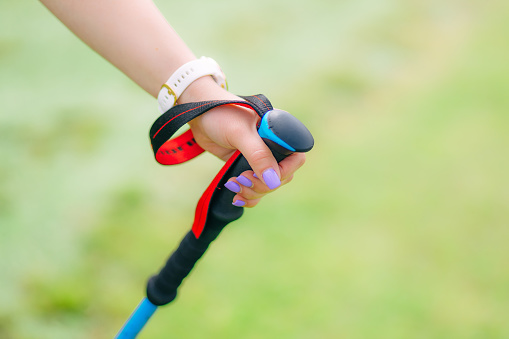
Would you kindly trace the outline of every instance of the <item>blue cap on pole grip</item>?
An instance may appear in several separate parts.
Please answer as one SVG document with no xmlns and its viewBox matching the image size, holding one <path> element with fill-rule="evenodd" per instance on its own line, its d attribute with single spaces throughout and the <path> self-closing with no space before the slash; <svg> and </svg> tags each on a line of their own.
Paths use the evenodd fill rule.
<svg viewBox="0 0 509 339">
<path fill-rule="evenodd" d="M 270 140 L 282 147 L 291 152 L 306 152 L 312 149 L 314 144 L 314 140 L 308 129 L 295 117 L 286 111 L 276 109 L 267 112 L 262 118 L 258 132 L 262 138 Z"/>
</svg>

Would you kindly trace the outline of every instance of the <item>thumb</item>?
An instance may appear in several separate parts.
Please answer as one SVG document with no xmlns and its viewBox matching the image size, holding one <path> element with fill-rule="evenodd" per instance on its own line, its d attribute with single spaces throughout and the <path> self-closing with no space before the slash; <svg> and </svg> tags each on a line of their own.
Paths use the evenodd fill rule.
<svg viewBox="0 0 509 339">
<path fill-rule="evenodd" d="M 269 189 L 273 190 L 281 185 L 279 165 L 270 150 L 256 131 L 252 131 L 239 136 L 233 143 L 236 148 L 242 153 L 257 176 L 262 179 L 262 180 Z"/>
</svg>

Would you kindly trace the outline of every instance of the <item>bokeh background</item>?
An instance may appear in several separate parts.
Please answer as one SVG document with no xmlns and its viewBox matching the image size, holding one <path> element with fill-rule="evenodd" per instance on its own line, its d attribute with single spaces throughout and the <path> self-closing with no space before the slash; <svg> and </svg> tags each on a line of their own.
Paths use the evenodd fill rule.
<svg viewBox="0 0 509 339">
<path fill-rule="evenodd" d="M 293 182 L 269 197 L 223 233 L 183 286 L 177 301 L 157 312 L 139 338 L 509 338 L 509 117 L 509 2 L 503 1 L 322 0 L 318 1 L 157 1 L 161 10 L 197 55 L 213 56 L 227 73 L 231 92 L 243 95 L 265 93 L 276 106 L 296 114 L 314 133 L 317 144 Z M 0 339 L 112 338 L 144 293 L 146 279 L 157 270 L 191 225 L 195 204 L 203 191 L 222 163 L 208 154 L 177 167 L 163 167 L 154 162 L 148 140 L 148 129 L 157 115 L 157 102 L 82 43 L 36 1 L 1 0 L 0 13 Z"/>
</svg>

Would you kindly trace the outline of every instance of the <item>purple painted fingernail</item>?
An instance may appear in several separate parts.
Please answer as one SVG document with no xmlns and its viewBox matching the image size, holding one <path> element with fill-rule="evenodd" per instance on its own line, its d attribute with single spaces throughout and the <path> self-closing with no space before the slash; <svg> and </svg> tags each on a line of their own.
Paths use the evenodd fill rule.
<svg viewBox="0 0 509 339">
<path fill-rule="evenodd" d="M 258 175 L 257 177 L 256 173 L 253 173 L 253 177 L 258 179 Z"/>
<path fill-rule="evenodd" d="M 233 202 L 232 205 L 239 207 L 241 207 L 245 205 L 246 203 L 244 201 L 240 200 L 237 200 Z"/>
<path fill-rule="evenodd" d="M 241 187 L 235 182 L 231 181 L 228 181 L 224 186 L 231 191 L 235 193 L 239 193 L 241 191 Z"/>
<path fill-rule="evenodd" d="M 244 186 L 248 187 L 252 187 L 253 185 L 252 181 L 246 177 L 242 175 L 241 175 L 237 177 L 237 181 Z"/>
<path fill-rule="evenodd" d="M 266 170 L 265 170 L 262 175 L 265 183 L 269 188 L 270 189 L 274 189 L 280 186 L 281 182 L 277 174 L 274 169 L 270 168 Z"/>
</svg>

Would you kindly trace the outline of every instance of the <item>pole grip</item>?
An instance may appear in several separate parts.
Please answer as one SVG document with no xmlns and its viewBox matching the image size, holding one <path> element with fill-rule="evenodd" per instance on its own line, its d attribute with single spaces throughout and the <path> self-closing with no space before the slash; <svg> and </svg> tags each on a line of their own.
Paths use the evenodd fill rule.
<svg viewBox="0 0 509 339">
<path fill-rule="evenodd" d="M 186 276 L 190 273 L 196 263 L 204 254 L 212 241 L 214 241 L 227 224 L 241 217 L 243 213 L 243 208 L 232 205 L 233 197 L 237 194 L 226 189 L 224 185 L 229 178 L 238 176 L 245 171 L 251 169 L 245 157 L 241 155 L 228 168 L 216 186 L 209 207 L 204 229 L 198 239 L 191 230 L 185 236 L 178 247 L 171 255 L 159 273 L 150 278 L 147 285 L 147 299 L 156 306 L 164 305 L 174 300 L 177 294 L 177 290 Z M 259 131 L 260 135 L 271 151 L 278 163 L 294 152 L 307 152 L 313 147 L 314 141 L 310 133 L 302 123 L 285 111 L 273 110 L 266 113 L 261 122 Z"/>
</svg>

